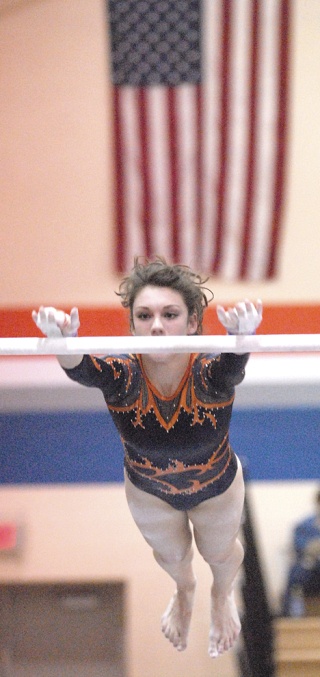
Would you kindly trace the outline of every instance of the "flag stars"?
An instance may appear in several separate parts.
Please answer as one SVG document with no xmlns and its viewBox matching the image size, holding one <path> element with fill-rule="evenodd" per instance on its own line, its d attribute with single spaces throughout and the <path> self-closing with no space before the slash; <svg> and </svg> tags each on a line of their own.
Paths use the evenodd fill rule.
<svg viewBox="0 0 320 677">
<path fill-rule="evenodd" d="M 176 85 L 184 82 L 199 83 L 201 78 L 200 25 L 201 21 L 198 0 L 180 0 L 178 4 L 173 0 L 163 2 L 152 0 L 140 2 L 136 0 L 109 0 L 112 58 L 113 78 L 114 84 L 121 85 L 129 84 L 140 86 L 156 84 Z M 138 53 L 141 55 L 138 63 L 132 57 Z"/>
</svg>

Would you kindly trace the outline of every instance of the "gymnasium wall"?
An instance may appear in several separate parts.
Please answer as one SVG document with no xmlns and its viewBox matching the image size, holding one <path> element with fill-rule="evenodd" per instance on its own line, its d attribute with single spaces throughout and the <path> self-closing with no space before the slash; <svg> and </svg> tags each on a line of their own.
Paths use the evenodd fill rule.
<svg viewBox="0 0 320 677">
<path fill-rule="evenodd" d="M 0 306 L 8 311 L 41 304 L 78 305 L 85 308 L 118 305 L 115 293 L 119 280 L 114 271 L 114 237 L 112 193 L 113 155 L 110 88 L 108 76 L 108 50 L 104 0 L 36 0 L 32 1 L 2 0 L 0 10 L 0 47 L 2 104 L 0 113 L 1 164 L 2 168 L 0 230 L 2 257 L 0 287 Z M 290 89 L 289 144 L 286 197 L 278 276 L 270 282 L 237 284 L 219 279 L 210 281 L 218 303 L 245 297 L 261 297 L 266 305 L 319 305 L 319 276 L 318 269 L 319 233 L 318 223 L 319 203 L 318 179 L 320 171 L 320 131 L 319 127 L 320 97 L 318 82 L 320 11 L 318 0 L 292 0 L 292 25 Z"/>
<path fill-rule="evenodd" d="M 0 143 L 1 147 L 0 218 L 1 273 L 0 280 L 0 336 L 27 336 L 38 334 L 29 316 L 32 308 L 42 304 L 81 308 L 81 335 L 127 334 L 127 320 L 114 293 L 120 281 L 114 270 L 114 230 L 112 193 L 113 147 L 104 0 L 3 0 L 0 5 L 0 48 L 1 72 Z M 99 398 L 81 388 L 71 389 L 53 359 L 0 358 L 0 515 L 25 523 L 25 543 L 20 557 L 0 560 L 0 581 L 102 580 L 106 577 L 125 579 L 128 585 L 128 661 L 131 677 L 186 674 L 190 677 L 220 674 L 222 664 L 225 677 L 234 676 L 231 660 L 213 665 L 206 657 L 209 577 L 206 568 L 196 559 L 200 587 L 189 653 L 177 657 L 160 637 L 159 619 L 172 587 L 157 566 L 130 519 L 123 494 L 121 448 Z M 284 361 L 274 356 L 264 360 L 254 357 L 249 364 L 246 382 L 239 388 L 232 426 L 232 444 L 247 463 L 260 545 L 272 602 L 276 609 L 289 560 L 290 534 L 294 522 L 313 509 L 312 499 L 320 474 L 318 449 L 319 429 L 319 362 L 289 355 Z M 209 280 L 217 303 L 227 303 L 246 297 L 262 299 L 266 308 L 261 332 L 269 333 L 319 333 L 320 321 L 319 255 L 320 97 L 317 66 L 320 60 L 320 5 L 318 0 L 293 0 L 288 171 L 279 271 L 275 280 L 258 283 Z M 213 308 L 207 314 L 206 333 L 221 333 Z"/>
</svg>

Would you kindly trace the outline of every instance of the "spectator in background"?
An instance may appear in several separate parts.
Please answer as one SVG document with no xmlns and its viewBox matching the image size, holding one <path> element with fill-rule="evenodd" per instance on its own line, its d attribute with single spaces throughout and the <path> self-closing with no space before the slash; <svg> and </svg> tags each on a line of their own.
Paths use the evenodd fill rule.
<svg viewBox="0 0 320 677">
<path fill-rule="evenodd" d="M 315 497 L 316 510 L 314 515 L 305 519 L 296 525 L 293 532 L 293 541 L 294 561 L 289 571 L 287 583 L 283 599 L 283 605 L 282 612 L 284 616 L 288 616 L 303 615 L 303 598 L 307 596 L 320 595 L 320 486 Z"/>
</svg>

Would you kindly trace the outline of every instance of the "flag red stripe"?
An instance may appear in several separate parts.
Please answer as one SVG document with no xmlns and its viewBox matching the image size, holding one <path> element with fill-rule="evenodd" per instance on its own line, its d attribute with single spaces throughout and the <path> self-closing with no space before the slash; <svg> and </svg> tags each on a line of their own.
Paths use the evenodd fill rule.
<svg viewBox="0 0 320 677">
<path fill-rule="evenodd" d="M 266 273 L 268 278 L 273 277 L 276 273 L 278 262 L 280 227 L 281 222 L 284 197 L 285 165 L 287 138 L 287 118 L 286 114 L 288 103 L 289 71 L 289 45 L 290 23 L 290 12 L 291 0 L 281 0 L 279 11 L 279 30 L 278 41 L 279 59 L 278 102 L 277 141 L 277 152 L 275 172 L 274 201 L 271 235 L 271 242 L 269 264 Z"/>
<path fill-rule="evenodd" d="M 141 213 L 141 220 L 144 242 L 144 249 L 147 256 L 153 255 L 150 233 L 151 235 L 151 226 L 150 222 L 151 212 L 151 192 L 150 169 L 149 146 L 148 110 L 148 97 L 145 88 L 139 87 L 136 93 L 136 103 L 139 114 L 139 136 L 141 156 L 140 168 L 139 169 L 142 186 Z"/>
<path fill-rule="evenodd" d="M 203 103 L 202 88 L 199 84 L 195 89 L 196 103 L 196 127 L 197 149 L 195 163 L 196 161 L 196 208 L 195 213 L 196 223 L 194 224 L 195 228 L 195 240 L 197 251 L 193 253 L 195 264 L 200 265 L 200 261 L 198 261 L 199 253 L 201 249 L 201 225 L 203 222 L 204 213 L 203 206 L 203 197 L 202 193 L 203 181 L 203 155 L 204 151 L 202 134 L 203 114 Z"/>
<path fill-rule="evenodd" d="M 252 5 L 252 18 L 251 29 L 250 62 L 251 65 L 249 103 L 249 123 L 248 146 L 247 176 L 246 187 L 246 200 L 242 230 L 242 253 L 239 278 L 243 279 L 246 277 L 249 260 L 249 246 L 252 230 L 254 226 L 253 221 L 254 206 L 256 183 L 255 184 L 256 158 L 257 124 L 257 108 L 258 86 L 259 59 L 260 55 L 259 48 L 259 29 L 260 9 L 259 4 L 260 0 L 253 0 Z"/>
<path fill-rule="evenodd" d="M 179 123 L 177 109 L 176 92 L 174 87 L 169 87 L 167 100 L 168 104 L 169 150 L 170 176 L 170 198 L 171 224 L 168 225 L 169 230 L 171 226 L 172 250 L 172 256 L 174 261 L 179 261 L 179 228 L 180 224 L 178 200 L 179 182 L 178 160 L 177 131 Z"/>
<path fill-rule="evenodd" d="M 215 247 L 213 265 L 213 272 L 218 273 L 222 258 L 222 246 L 224 230 L 224 207 L 225 191 L 227 176 L 228 152 L 229 108 L 230 60 L 231 24 L 231 14 L 233 7 L 229 0 L 223 0 L 222 7 L 222 20 L 221 64 L 221 75 L 220 118 L 220 155 L 219 159 L 220 167 L 217 188 L 217 212 L 215 228 Z"/>
<path fill-rule="evenodd" d="M 121 93 L 117 86 L 113 86 L 113 96 L 114 108 L 113 112 L 114 120 L 114 143 L 115 165 L 115 180 L 116 184 L 115 205 L 115 212 L 117 235 L 117 246 L 116 253 L 118 270 L 124 270 L 125 266 L 125 260 L 124 256 L 125 248 L 125 212 L 123 194 L 123 163 L 124 159 L 123 142 L 121 119 Z"/>
</svg>

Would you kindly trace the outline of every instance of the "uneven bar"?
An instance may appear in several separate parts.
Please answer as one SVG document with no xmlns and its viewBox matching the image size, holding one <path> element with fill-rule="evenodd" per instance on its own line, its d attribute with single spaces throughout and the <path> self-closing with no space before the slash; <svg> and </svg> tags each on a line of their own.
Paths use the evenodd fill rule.
<svg viewBox="0 0 320 677">
<path fill-rule="evenodd" d="M 133 353 L 143 354 L 152 353 L 187 353 L 195 352 L 219 354 L 224 352 L 247 353 L 267 353 L 316 352 L 320 351 L 320 334 L 269 334 L 271 335 L 237 336 L 216 336 L 212 335 L 172 336 L 113 336 L 58 338 L 39 338 L 35 337 L 17 338 L 0 338 L 0 356 L 18 355 L 22 356 L 43 355 L 65 355 L 88 354 L 103 355 Z"/>
</svg>

